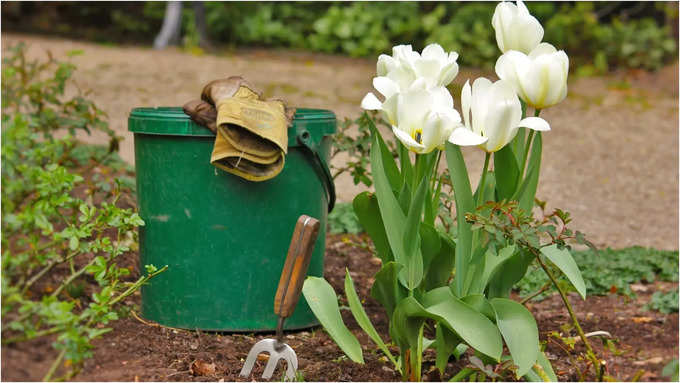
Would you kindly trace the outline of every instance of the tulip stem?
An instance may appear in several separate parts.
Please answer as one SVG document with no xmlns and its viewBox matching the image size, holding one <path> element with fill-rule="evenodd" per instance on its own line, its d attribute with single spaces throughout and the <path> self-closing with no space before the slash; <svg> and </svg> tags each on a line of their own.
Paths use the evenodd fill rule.
<svg viewBox="0 0 680 383">
<path fill-rule="evenodd" d="M 485 187 L 486 179 L 487 172 L 490 160 L 491 153 L 486 152 L 485 155 L 485 160 L 481 176 L 480 183 L 478 186 L 476 202 L 475 207 L 479 207 L 483 201 L 482 202 Z"/>
<path fill-rule="evenodd" d="M 435 188 L 438 179 L 437 174 L 442 154 L 442 150 L 438 151 L 437 158 L 435 162 L 433 170 L 430 171 L 434 172 L 431 174 L 433 175 L 431 183 L 431 190 L 436 190 Z"/>
<path fill-rule="evenodd" d="M 529 133 L 526 142 L 522 159 L 522 166 L 520 170 L 520 180 L 522 180 L 524 176 L 525 169 L 528 158 L 528 154 L 533 142 L 535 131 L 529 128 Z M 540 113 L 541 109 L 535 109 L 534 117 L 538 117 Z"/>
</svg>

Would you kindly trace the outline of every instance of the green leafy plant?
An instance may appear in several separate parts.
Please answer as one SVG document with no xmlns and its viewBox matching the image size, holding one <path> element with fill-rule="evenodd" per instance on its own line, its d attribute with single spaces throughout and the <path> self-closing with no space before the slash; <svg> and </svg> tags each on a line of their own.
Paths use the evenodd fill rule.
<svg viewBox="0 0 680 383">
<path fill-rule="evenodd" d="M 332 212 L 329 213 L 328 218 L 329 233 L 332 234 L 346 233 L 355 234 L 362 232 L 363 230 L 353 210 L 352 204 L 348 203 L 337 203 Z"/>
<path fill-rule="evenodd" d="M 649 310 L 653 310 L 658 311 L 662 313 L 667 314 L 674 312 L 678 312 L 678 301 L 679 303 L 678 288 L 670 291 L 664 292 L 658 291 L 653 294 L 651 298 L 650 302 L 645 305 L 644 309 Z"/>
<path fill-rule="evenodd" d="M 551 128 L 539 115 L 542 109 L 558 104 L 566 95 L 568 56 L 547 43 L 539 44 L 543 34 L 537 21 L 513 4 L 500 3 L 493 15 L 494 28 L 516 23 L 497 35 L 508 51 L 499 58 L 496 68 L 501 81 L 478 79 L 461 89 L 462 118 L 453 108 L 453 98 L 447 88 L 458 72 L 458 52 L 447 52 L 438 44 L 429 44 L 420 54 L 409 45 L 393 46 L 392 56 L 379 55 L 374 87 L 384 98 L 383 102 L 371 92 L 361 102 L 362 109 L 381 111 L 398 140 L 395 150 L 390 149 L 367 112 L 360 120 L 371 132 L 370 157 L 371 175 L 375 192 L 362 192 L 352 201 L 356 215 L 372 241 L 381 264 L 370 295 L 384 307 L 389 321 L 389 334 L 399 353 L 393 354 L 373 326 L 363 308 L 347 270 L 344 291 L 352 316 L 405 380 L 422 380 L 423 352 L 432 347 L 437 355 L 436 367 L 443 373 L 448 361 L 460 346 L 472 348 L 481 362 L 475 366 L 483 376 L 501 377 L 486 364 L 511 365 L 516 377 L 557 379 L 540 347 L 537 324 L 532 314 L 520 303 L 508 298 L 512 287 L 524 277 L 531 262 L 537 262 L 560 293 L 594 366 L 600 366 L 552 269 L 559 270 L 585 299 L 587 290 L 579 269 L 571 256 L 567 242 L 573 240 L 589 245 L 581 233 L 568 230 L 569 214 L 559 210 L 537 222 L 531 215 L 539 178 L 542 153 L 542 132 Z M 363 364 L 363 351 L 356 337 L 344 326 L 333 288 L 322 278 L 308 277 L 302 290 L 314 314 L 350 360 Z M 486 152 L 480 178 L 473 192 L 460 145 L 478 147 Z M 449 181 L 456 213 L 448 230 L 437 230 L 436 222 L 441 212 L 452 208 L 442 201 L 442 184 Z M 510 47 L 522 38 L 535 45 L 522 47 L 530 56 Z M 449 174 L 441 174 L 439 164 L 444 152 Z M 531 30 L 516 32 L 522 23 L 531 23 Z M 515 66 L 529 63 L 531 71 L 521 71 Z M 435 333 L 434 339 L 427 339 L 425 328 Z M 527 105 L 532 107 L 534 116 L 527 118 Z"/>
<path fill-rule="evenodd" d="M 353 120 L 346 118 L 338 128 L 337 132 L 333 138 L 333 147 L 330 155 L 332 175 L 334 180 L 342 174 L 347 173 L 351 176 L 355 185 L 362 184 L 369 186 L 373 185 L 370 176 L 370 172 L 368 168 L 369 162 L 369 155 L 371 136 L 367 117 L 362 115 L 359 119 Z M 342 166 L 333 165 L 333 160 L 339 156 L 345 156 Z"/>
<path fill-rule="evenodd" d="M 314 33 L 309 36 L 309 45 L 312 49 L 324 52 L 332 52 L 341 51 L 352 56 L 365 56 L 379 52 L 386 51 L 392 44 L 390 37 L 397 36 L 408 41 L 414 38 L 419 28 L 419 20 L 415 17 L 418 13 L 418 3 L 378 3 L 374 4 L 358 2 L 347 5 L 333 5 L 326 11 L 324 15 L 314 22 Z"/>
<path fill-rule="evenodd" d="M 93 130 L 105 133 L 110 139 L 109 147 L 111 152 L 117 151 L 119 138 L 103 119 L 106 114 L 90 100 L 86 98 L 87 94 L 81 91 L 71 79 L 75 66 L 72 62 L 56 61 L 48 50 L 47 61 L 31 60 L 26 56 L 26 44 L 20 43 L 9 48 L 7 54 L 3 56 L 2 83 L 2 107 L 4 115 L 12 115 L 20 113 L 26 116 L 31 127 L 36 133 L 40 133 L 46 139 L 51 139 L 57 130 L 65 130 L 74 136 L 79 130 L 90 134 Z M 66 86 L 69 82 L 79 92 L 73 97 L 64 100 Z M 70 51 L 68 56 L 81 55 L 81 51 Z"/>
<path fill-rule="evenodd" d="M 573 258 L 580 268 L 588 291 L 592 295 L 605 295 L 613 292 L 631 297 L 636 295 L 629 285 L 642 282 L 666 281 L 673 282 L 678 281 L 678 252 L 653 249 L 636 246 L 622 249 L 600 249 L 596 252 L 592 250 L 572 251 Z M 527 296 L 535 292 L 549 282 L 547 276 L 539 271 L 537 265 L 529 269 L 527 276 L 519 282 L 516 286 L 521 296 Z M 545 297 L 547 293 L 543 293 L 535 298 L 541 299 Z M 560 276 L 559 281 L 565 281 Z M 565 287 L 569 288 L 566 283 Z"/>
<path fill-rule="evenodd" d="M 370 158 L 376 193 L 360 193 L 354 200 L 355 211 L 362 225 L 373 240 L 377 255 L 383 261 L 370 294 L 384 306 L 390 320 L 390 336 L 400 350 L 399 356 L 393 355 L 379 336 L 362 309 L 348 273 L 345 284 L 345 291 L 351 312 L 361 327 L 405 377 L 414 380 L 419 380 L 423 349 L 430 347 L 437 351 L 437 367 L 443 371 L 450 356 L 462 345 L 467 344 L 479 352 L 480 357 L 500 361 L 504 339 L 508 346 L 514 363 L 519 366 L 517 373 L 524 375 L 534 368 L 539 354 L 537 328 L 532 316 L 524 307 L 506 298 L 512 283 L 503 291 L 506 280 L 493 277 L 494 271 L 510 266 L 503 264 L 514 256 L 524 256 L 514 246 L 494 247 L 488 249 L 484 259 L 491 259 L 483 269 L 471 260 L 456 266 L 453 278 L 451 272 L 462 242 L 460 232 L 455 243 L 446 233 L 435 230 L 434 225 L 440 195 L 427 192 L 439 152 L 417 156 L 416 163 L 412 163 L 404 146 L 398 142 L 399 166 L 375 127 L 371 126 L 373 141 Z M 312 309 L 325 327 L 350 359 L 362 363 L 361 349 L 356 339 L 343 325 L 337 307 L 337 298 L 331 287 L 322 279 L 310 278 L 305 284 L 303 291 Z M 466 267 L 470 273 L 480 273 L 479 277 L 470 280 L 480 282 L 467 286 L 465 292 L 457 293 L 458 278 Z M 453 157 L 461 160 L 450 167 L 452 174 L 464 174 L 459 165 L 463 160 L 453 152 Z M 490 283 L 502 285 L 494 288 L 499 293 L 489 298 L 484 295 Z M 424 326 L 435 329 L 435 339 L 423 338 Z M 459 178 L 454 183 L 454 188 L 463 181 Z M 493 196 L 493 189 L 487 189 L 488 195 Z M 472 227 L 467 224 L 469 232 L 472 239 Z M 418 221 L 424 212 L 424 222 Z M 473 195 L 470 190 L 468 197 L 471 201 Z M 541 367 L 544 372 L 550 367 Z M 459 231 L 462 221 L 458 220 Z"/>
<path fill-rule="evenodd" d="M 3 97 L 2 128 L 2 258 L 2 344 L 10 344 L 42 337 L 51 337 L 53 347 L 58 353 L 43 380 L 50 380 L 57 372 L 62 361 L 67 360 L 71 368 L 62 378 L 72 377 L 81 367 L 84 359 L 91 356 L 92 340 L 111 330 L 105 326 L 126 311 L 121 303 L 151 278 L 165 270 L 147 264 L 144 275 L 131 279 L 131 268 L 121 266 L 118 261 L 135 251 L 137 245 L 136 228 L 144 224 L 138 214 L 129 208 L 122 207 L 121 198 L 132 192 L 124 183 L 110 177 L 94 182 L 92 172 L 98 161 L 109 157 L 110 150 L 76 150 L 77 144 L 70 133 L 81 129 L 87 131 L 91 128 L 110 132 L 95 105 L 80 96 L 65 101 L 61 100 L 73 67 L 50 59 L 47 63 L 29 62 L 25 59 L 23 46 L 19 46 L 4 60 L 2 91 Z"/>
</svg>

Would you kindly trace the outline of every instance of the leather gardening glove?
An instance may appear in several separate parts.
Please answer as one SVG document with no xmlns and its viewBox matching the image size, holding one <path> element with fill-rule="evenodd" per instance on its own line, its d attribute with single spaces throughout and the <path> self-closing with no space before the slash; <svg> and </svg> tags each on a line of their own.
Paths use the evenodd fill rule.
<svg viewBox="0 0 680 383">
<path fill-rule="evenodd" d="M 183 107 L 183 111 L 196 123 L 209 129 L 214 133 L 217 131 L 216 127 L 217 111 L 213 105 L 201 100 L 193 100 L 186 103 Z"/>
<path fill-rule="evenodd" d="M 217 112 L 216 123 L 217 136 L 211 159 L 213 165 L 252 181 L 263 181 L 274 177 L 283 169 L 287 147 L 287 128 L 291 121 L 295 110 L 286 110 L 284 103 L 279 100 L 263 100 L 260 93 L 256 92 L 251 85 L 240 76 L 233 76 L 226 79 L 216 80 L 206 85 L 202 93 L 202 100 L 215 107 Z"/>
</svg>

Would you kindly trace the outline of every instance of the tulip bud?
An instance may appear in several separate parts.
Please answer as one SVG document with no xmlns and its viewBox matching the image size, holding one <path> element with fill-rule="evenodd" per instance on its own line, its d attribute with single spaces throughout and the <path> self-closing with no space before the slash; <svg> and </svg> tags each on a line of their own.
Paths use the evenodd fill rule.
<svg viewBox="0 0 680 383">
<path fill-rule="evenodd" d="M 521 0 L 518 0 L 516 5 L 509 2 L 502 2 L 497 5 L 492 20 L 492 25 L 495 30 L 497 43 L 500 50 L 504 53 L 510 50 L 516 50 L 524 53 L 528 53 L 540 43 L 544 34 L 543 28 L 535 17 L 529 14 L 528 10 Z"/>
<path fill-rule="evenodd" d="M 543 109 L 554 105 L 565 99 L 567 92 L 567 82 L 569 62 L 568 56 L 563 50 L 558 51 L 551 45 L 547 43 L 541 43 L 527 55 L 517 51 L 510 51 L 502 55 L 497 61 L 495 68 L 497 76 L 511 84 L 521 99 L 531 106 L 537 109 Z"/>
</svg>

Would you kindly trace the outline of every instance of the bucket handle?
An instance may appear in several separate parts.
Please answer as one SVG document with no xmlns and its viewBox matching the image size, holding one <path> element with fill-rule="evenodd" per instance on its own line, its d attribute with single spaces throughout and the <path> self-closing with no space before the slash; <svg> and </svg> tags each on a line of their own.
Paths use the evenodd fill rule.
<svg viewBox="0 0 680 383">
<path fill-rule="evenodd" d="M 331 173 L 327 164 L 321 157 L 318 151 L 318 144 L 313 144 L 312 142 L 310 133 L 304 129 L 298 130 L 297 139 L 298 143 L 309 151 L 313 160 L 312 163 L 314 166 L 316 172 L 319 173 L 323 185 L 326 192 L 328 204 L 328 212 L 331 212 L 334 207 L 336 200 L 336 192 L 335 187 Z"/>
</svg>

